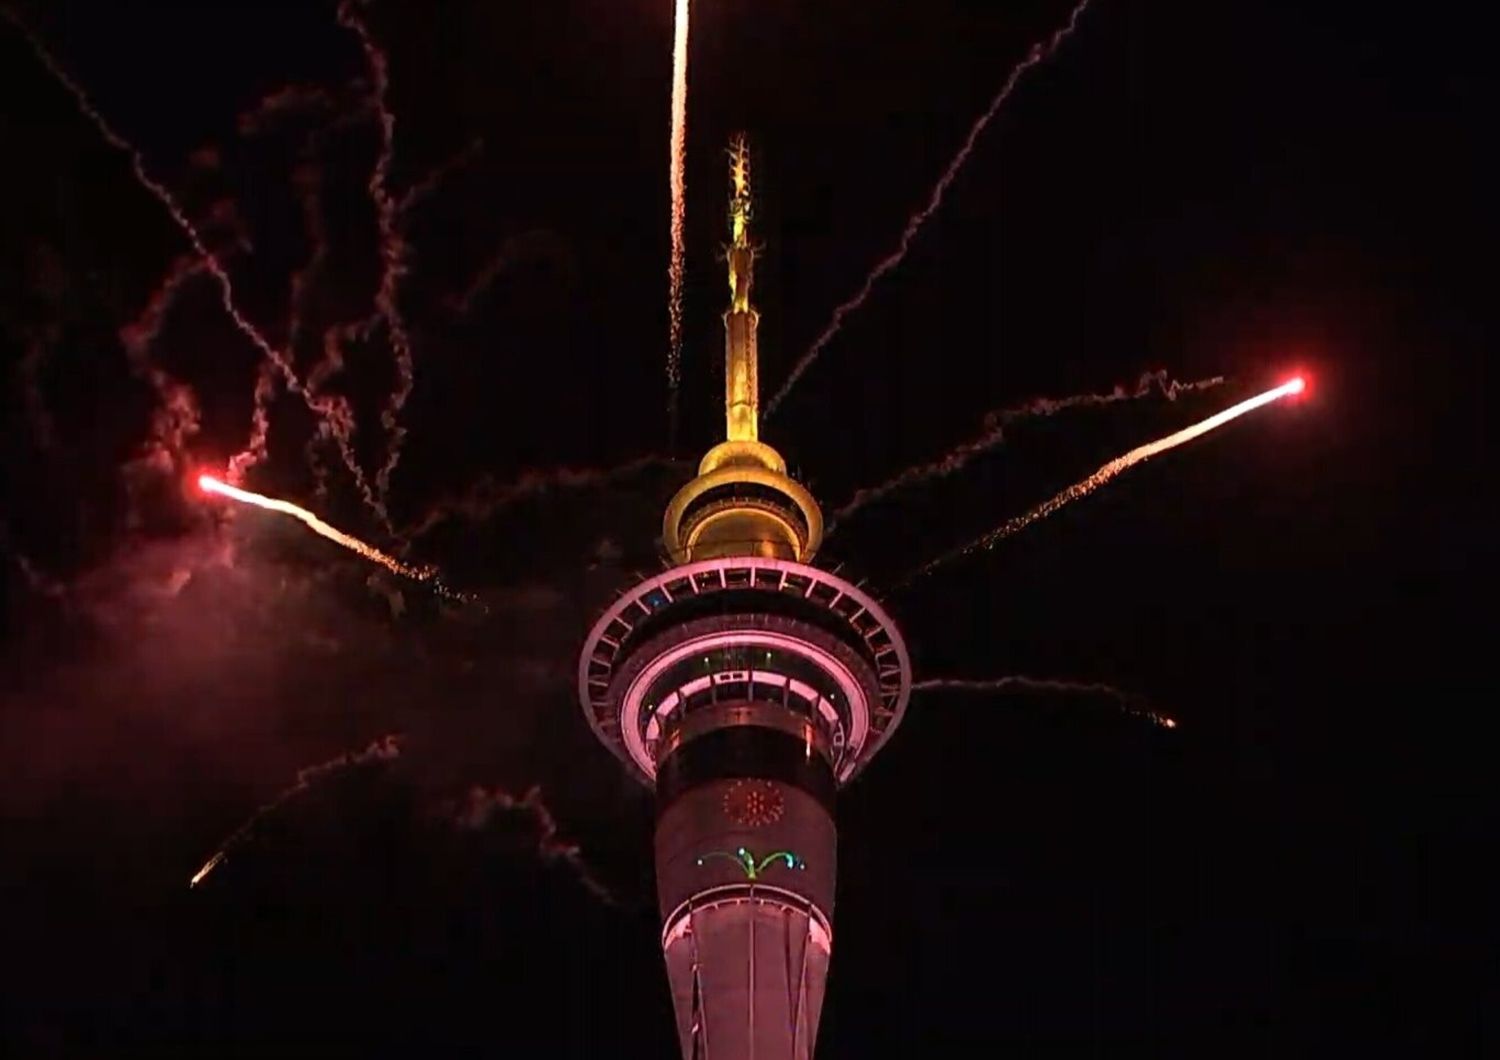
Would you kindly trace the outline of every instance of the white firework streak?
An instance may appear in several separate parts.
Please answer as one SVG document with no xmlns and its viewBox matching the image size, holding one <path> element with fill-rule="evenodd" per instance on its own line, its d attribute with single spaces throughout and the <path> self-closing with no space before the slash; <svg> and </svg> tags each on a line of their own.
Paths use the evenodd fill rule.
<svg viewBox="0 0 1500 1060">
<path fill-rule="evenodd" d="M 682 324 L 682 295 L 685 266 L 685 189 L 689 0 L 675 0 L 669 158 L 669 176 L 671 199 L 669 283 L 669 345 L 666 371 L 669 391 L 669 408 L 674 414 L 681 378 Z"/>
<path fill-rule="evenodd" d="M 1187 443 L 1251 411 L 1290 395 L 1301 393 L 1304 388 L 1304 380 L 1298 377 L 1235 405 L 1186 428 L 1132 450 L 1102 466 L 1086 478 L 1070 486 L 1024 514 L 1012 518 L 968 544 L 933 559 L 896 584 L 902 587 L 948 562 L 982 549 L 987 549 L 1069 504 L 1094 492 L 1124 471 L 1157 455 Z"/>
</svg>

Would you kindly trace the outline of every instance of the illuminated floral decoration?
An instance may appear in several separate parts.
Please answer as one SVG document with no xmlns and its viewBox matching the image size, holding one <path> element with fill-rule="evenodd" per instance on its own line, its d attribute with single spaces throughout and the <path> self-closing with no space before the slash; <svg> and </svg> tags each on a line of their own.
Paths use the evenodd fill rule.
<svg viewBox="0 0 1500 1060">
<path fill-rule="evenodd" d="M 769 867 L 773 867 L 779 864 L 789 869 L 805 870 L 806 864 L 798 855 L 790 851 L 777 851 L 766 855 L 758 859 L 752 852 L 741 846 L 733 852 L 723 851 L 713 851 L 699 857 L 695 860 L 700 867 L 710 859 L 715 858 L 726 859 L 733 862 L 744 872 L 747 879 L 756 880 Z"/>
</svg>

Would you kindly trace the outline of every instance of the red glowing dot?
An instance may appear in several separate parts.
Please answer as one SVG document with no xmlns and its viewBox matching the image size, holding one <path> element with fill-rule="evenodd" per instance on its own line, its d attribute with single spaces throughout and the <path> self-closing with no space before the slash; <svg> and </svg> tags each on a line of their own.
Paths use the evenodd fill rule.
<svg viewBox="0 0 1500 1060">
<path fill-rule="evenodd" d="M 1295 394 L 1302 393 L 1306 387 L 1305 378 L 1298 376 L 1288 382 L 1286 386 L 1288 393 Z"/>
</svg>

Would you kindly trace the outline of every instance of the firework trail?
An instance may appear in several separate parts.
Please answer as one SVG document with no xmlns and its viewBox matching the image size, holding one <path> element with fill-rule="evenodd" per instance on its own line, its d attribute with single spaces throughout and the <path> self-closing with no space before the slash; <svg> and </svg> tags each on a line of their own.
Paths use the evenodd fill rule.
<svg viewBox="0 0 1500 1060">
<path fill-rule="evenodd" d="M 303 340 L 305 306 L 316 281 L 321 277 L 331 252 L 323 210 L 324 175 L 320 151 L 327 135 L 342 124 L 361 120 L 376 112 L 369 99 L 361 96 L 355 104 L 339 103 L 322 88 L 293 85 L 274 91 L 239 118 L 241 132 L 249 135 L 266 130 L 276 118 L 295 112 L 314 113 L 323 119 L 346 110 L 344 116 L 312 132 L 303 151 L 303 161 L 292 170 L 292 186 L 302 214 L 304 232 L 310 248 L 307 259 L 290 277 L 285 345 L 288 358 L 294 363 Z M 304 447 L 305 459 L 315 478 L 317 496 L 327 496 L 327 469 L 315 455 L 320 444 L 333 442 L 361 498 L 383 528 L 394 534 L 385 505 L 376 495 L 358 459 L 353 440 L 357 427 L 354 411 L 344 396 L 323 393 L 324 387 L 344 366 L 342 344 L 359 335 L 368 324 L 335 325 L 324 332 L 321 357 L 310 369 L 304 386 L 303 401 L 314 414 L 316 429 Z M 230 460 L 231 478 L 263 460 L 268 401 L 274 396 L 274 385 L 266 389 L 258 376 L 251 438 L 245 449 Z"/>
<path fill-rule="evenodd" d="M 796 364 L 787 379 L 765 407 L 765 416 L 772 416 L 791 390 L 841 328 L 845 318 L 864 304 L 877 281 L 901 264 L 920 229 L 940 207 L 946 192 L 971 153 L 980 135 L 1011 95 L 1024 74 L 1049 59 L 1073 33 L 1078 20 L 1092 0 L 1078 0 L 1064 24 L 1043 42 L 1034 44 L 1026 57 L 1014 67 L 987 109 L 972 126 L 962 146 L 939 179 L 924 207 L 911 217 L 901 235 L 897 248 L 877 264 L 854 296 L 836 308 L 829 322 Z"/>
<path fill-rule="evenodd" d="M 73 98 L 79 110 L 96 128 L 106 143 L 127 155 L 134 177 L 166 210 L 173 221 L 182 232 L 220 289 L 221 304 L 235 326 L 275 368 L 289 390 L 302 397 L 307 406 L 322 422 L 321 430 L 332 435 L 347 434 L 351 427 L 329 422 L 330 405 L 316 400 L 303 388 L 288 357 L 273 346 L 265 336 L 238 308 L 232 281 L 219 259 L 209 251 L 202 235 L 167 188 L 148 173 L 142 153 L 114 130 L 90 101 L 83 89 L 61 66 L 33 32 L 8 8 L 0 6 L 0 14 L 9 20 L 25 38 L 43 67 Z M 358 483 L 364 480 L 350 449 L 344 447 L 345 464 Z M 384 516 L 383 509 L 377 508 L 377 515 Z"/>
<path fill-rule="evenodd" d="M 1225 382 L 1222 375 L 1185 383 L 1171 379 L 1162 370 L 1143 374 L 1132 390 L 1118 384 L 1108 393 L 1081 394 L 1060 398 L 1038 397 L 1016 408 L 994 411 L 986 415 L 983 433 L 959 445 L 935 461 L 909 467 L 879 485 L 858 490 L 846 503 L 832 513 L 825 531 L 825 538 L 832 535 L 840 522 L 869 504 L 879 501 L 902 489 L 954 474 L 975 458 L 1004 443 L 1006 429 L 1016 421 L 1052 416 L 1078 407 L 1095 407 L 1144 398 L 1157 391 L 1170 401 L 1182 393 L 1209 389 Z"/>
<path fill-rule="evenodd" d="M 231 852 L 251 835 L 258 824 L 315 784 L 328 776 L 371 763 L 391 761 L 399 757 L 402 734 L 389 734 L 377 740 L 361 751 L 344 753 L 324 763 L 299 770 L 295 783 L 260 808 L 243 824 L 232 833 L 190 879 L 189 888 L 195 888 L 226 860 Z"/>
<path fill-rule="evenodd" d="M 462 496 L 446 498 L 435 503 L 415 522 L 398 535 L 409 541 L 419 538 L 450 518 L 461 517 L 472 523 L 482 522 L 499 509 L 509 504 L 560 489 L 586 489 L 629 477 L 656 466 L 670 467 L 680 462 L 662 456 L 646 455 L 611 468 L 557 468 L 524 472 L 516 481 L 498 484 L 489 474 L 481 477 Z"/>
<path fill-rule="evenodd" d="M 1178 723 L 1173 719 L 1148 708 L 1141 699 L 1102 682 L 1082 682 L 1013 675 L 990 679 L 929 679 L 916 682 L 912 685 L 912 691 L 949 691 L 1009 694 L 1054 693 L 1068 695 L 1092 695 L 1105 697 L 1114 701 L 1124 715 L 1146 721 L 1160 728 L 1175 729 Z"/>
<path fill-rule="evenodd" d="M 467 314 L 470 310 L 474 301 L 490 286 L 506 267 L 510 265 L 516 252 L 516 239 L 506 239 L 500 248 L 476 273 L 460 294 L 447 296 L 445 301 L 449 309 L 460 315 Z"/>
<path fill-rule="evenodd" d="M 289 360 L 295 361 L 303 329 L 303 307 L 314 282 L 321 273 L 329 252 L 326 229 L 322 217 L 322 171 L 315 163 L 300 164 L 293 172 L 292 183 L 303 216 L 304 230 L 311 248 L 307 260 L 290 276 L 285 346 Z M 257 373 L 253 391 L 251 435 L 244 448 L 228 460 L 228 477 L 231 482 L 242 482 L 248 469 L 268 459 L 269 408 L 277 392 L 271 362 L 263 360 Z M 355 458 L 350 437 L 353 430 L 353 420 L 346 403 L 340 408 L 341 399 L 325 397 L 317 393 L 323 379 L 310 376 L 306 384 L 304 398 L 309 407 L 315 409 L 318 428 L 314 438 L 320 438 L 341 430 L 345 444 L 340 450 L 368 505 L 374 499 Z M 372 504 L 378 517 L 382 509 Z M 275 94 L 268 99 L 280 98 Z"/>
<path fill-rule="evenodd" d="M 322 394 L 321 389 L 328 379 L 343 369 L 343 343 L 357 334 L 360 325 L 334 325 L 325 331 L 323 339 L 324 355 L 309 374 L 308 388 L 320 416 L 317 432 L 309 440 L 306 450 L 311 465 L 313 461 L 312 454 L 320 442 L 333 441 L 365 504 L 375 515 L 384 529 L 395 535 L 387 509 L 374 490 L 359 463 L 352 441 L 357 427 L 354 412 L 347 399 L 339 395 Z M 320 473 L 321 465 L 314 465 L 314 472 L 319 480 L 319 495 L 325 491 L 324 475 Z"/>
<path fill-rule="evenodd" d="M 159 335 L 168 313 L 182 290 L 192 279 L 207 272 L 209 268 L 203 258 L 192 252 L 179 256 L 172 262 L 136 318 L 120 327 L 118 336 L 133 367 L 140 373 L 150 366 L 150 351 Z"/>
<path fill-rule="evenodd" d="M 393 533 L 386 508 L 369 483 L 354 448 L 355 415 L 346 397 L 322 393 L 326 382 L 344 366 L 341 343 L 348 329 L 335 326 L 324 332 L 322 358 L 311 368 L 306 382 L 307 402 L 316 412 L 317 429 L 305 446 L 306 461 L 315 476 L 317 496 L 326 496 L 326 469 L 314 454 L 320 442 L 333 441 L 363 501 L 384 529 Z M 323 211 L 323 171 L 314 160 L 296 170 L 293 181 L 302 211 L 305 231 L 312 249 L 306 262 L 291 275 L 287 330 L 287 348 L 294 357 L 304 330 L 304 308 L 309 292 L 324 270 L 330 251 Z"/>
<path fill-rule="evenodd" d="M 400 414 L 414 386 L 412 354 L 409 335 L 398 304 L 399 280 L 405 270 L 406 243 L 397 221 L 398 206 L 388 190 L 389 171 L 394 152 L 395 117 L 388 105 L 389 65 L 387 56 L 376 44 L 366 24 L 356 15 L 354 0 L 343 0 L 337 11 L 338 22 L 358 37 L 373 78 L 372 101 L 378 115 L 381 134 L 380 148 L 367 186 L 376 210 L 377 227 L 383 270 L 375 298 L 376 315 L 365 324 L 367 335 L 381 319 L 385 322 L 395 359 L 397 383 L 380 417 L 388 435 L 387 458 L 375 475 L 375 495 L 384 507 L 389 491 L 390 479 L 399 461 L 406 431 L 399 423 Z"/>
<path fill-rule="evenodd" d="M 136 318 L 119 328 L 118 335 L 134 375 L 150 384 L 157 397 L 157 406 L 153 413 L 152 439 L 166 447 L 173 455 L 180 455 L 188 437 L 198 432 L 200 419 L 197 401 L 190 388 L 174 379 L 153 360 L 151 350 L 179 293 L 193 279 L 211 270 L 203 257 L 190 253 L 177 256 Z"/>
<path fill-rule="evenodd" d="M 236 327 L 263 355 L 274 363 L 292 390 L 300 389 L 292 368 L 282 353 L 271 345 L 259 329 L 245 317 L 238 307 L 231 278 L 218 259 L 206 246 L 203 236 L 168 189 L 148 173 L 142 152 L 115 131 L 93 104 L 82 88 L 62 67 L 34 33 L 9 8 L 0 8 L 1 12 L 26 39 L 38 59 L 56 81 L 72 95 L 79 110 L 96 128 L 106 143 L 128 156 L 133 174 L 141 185 L 158 200 L 187 239 L 220 288 L 222 306 Z"/>
<path fill-rule="evenodd" d="M 666 370 L 669 394 L 669 413 L 674 421 L 681 375 L 682 329 L 682 297 L 685 263 L 685 187 L 689 0 L 676 0 L 674 21 L 669 172 L 671 199 L 669 282 L 669 344 Z"/>
<path fill-rule="evenodd" d="M 396 201 L 395 208 L 396 215 L 404 221 L 407 214 L 433 194 L 449 176 L 472 162 L 483 151 L 484 145 L 482 138 L 475 138 L 459 151 L 415 183 Z"/>
<path fill-rule="evenodd" d="M 27 555 L 15 546 L 9 527 L 4 520 L 0 518 L 0 550 L 13 561 L 27 583 L 28 587 L 35 593 L 59 600 L 66 600 L 68 589 L 62 582 L 49 575 L 35 564 Z"/>
<path fill-rule="evenodd" d="M 304 444 L 303 451 L 304 463 L 313 479 L 313 494 L 320 500 L 326 500 L 328 496 L 329 471 L 320 454 L 320 444 L 329 440 L 331 436 L 328 432 L 320 430 L 309 436 Z"/>
<path fill-rule="evenodd" d="M 304 232 L 310 247 L 308 259 L 292 273 L 289 283 L 288 313 L 286 345 L 290 355 L 295 357 L 303 333 L 303 313 L 306 300 L 314 283 L 321 274 L 329 256 L 329 242 L 323 215 L 323 171 L 316 161 L 308 161 L 293 172 L 292 183 L 302 214 Z M 316 393 L 324 380 L 315 370 L 309 377 L 307 385 L 310 392 Z"/>
<path fill-rule="evenodd" d="M 276 385 L 273 364 L 263 359 L 259 364 L 252 392 L 251 433 L 244 448 L 227 461 L 227 475 L 231 482 L 242 482 L 248 470 L 268 459 L 268 444 L 270 423 L 269 410 L 276 393 Z"/>
<path fill-rule="evenodd" d="M 1299 377 L 1235 405 L 1182 430 L 1137 448 L 1105 464 L 1089 476 L 1027 512 L 1011 519 L 971 543 L 942 555 L 924 565 L 898 583 L 901 587 L 946 563 L 981 549 L 987 549 L 1072 502 L 1089 495 L 1126 470 L 1159 454 L 1189 442 L 1249 412 L 1287 396 L 1301 393 L 1305 387 L 1305 381 Z"/>
<path fill-rule="evenodd" d="M 335 325 L 324 332 L 322 357 L 311 367 L 306 380 L 306 402 L 316 411 L 317 429 L 304 450 L 315 477 L 318 496 L 326 496 L 326 470 L 314 455 L 319 443 L 333 441 L 364 503 L 374 513 L 383 528 L 393 533 L 386 507 L 375 494 L 359 462 L 353 443 L 356 426 L 354 411 L 344 396 L 323 393 L 323 388 L 344 366 L 343 343 L 359 330 L 358 325 Z M 324 270 L 331 251 L 323 211 L 323 175 L 315 145 L 321 142 L 316 136 L 309 148 L 312 157 L 293 172 L 293 185 L 303 216 L 304 229 L 311 248 L 308 259 L 291 276 L 286 341 L 289 354 L 295 356 L 304 332 L 304 308 L 311 289 Z"/>
<path fill-rule="evenodd" d="M 247 137 L 260 135 L 270 130 L 285 116 L 298 113 L 328 114 L 336 109 L 335 101 L 326 89 L 315 85 L 289 84 L 268 93 L 237 117 L 236 125 L 240 135 Z"/>
<path fill-rule="evenodd" d="M 237 488 L 209 475 L 200 475 L 197 481 L 203 491 L 223 496 L 239 502 L 293 517 L 321 536 L 397 574 L 432 586 L 443 595 L 457 597 L 438 580 L 435 568 L 407 564 L 328 524 L 309 511 L 291 503 Z"/>
<path fill-rule="evenodd" d="M 568 865 L 583 886 L 607 905 L 615 906 L 620 904 L 610 890 L 596 878 L 582 856 L 580 846 L 559 839 L 559 828 L 555 818 L 543 801 L 540 788 L 534 785 L 519 799 L 501 789 L 474 786 L 454 814 L 454 823 L 463 829 L 477 831 L 484 829 L 498 812 L 514 812 L 529 817 L 537 830 L 537 853 L 544 863 L 561 861 Z"/>
<path fill-rule="evenodd" d="M 38 449 L 45 451 L 51 449 L 55 442 L 55 426 L 42 389 L 42 372 L 50 350 L 50 344 L 56 341 L 55 328 L 44 328 L 26 338 L 25 348 L 16 367 L 17 381 L 23 395 L 26 418 L 31 427 L 33 439 Z"/>
</svg>

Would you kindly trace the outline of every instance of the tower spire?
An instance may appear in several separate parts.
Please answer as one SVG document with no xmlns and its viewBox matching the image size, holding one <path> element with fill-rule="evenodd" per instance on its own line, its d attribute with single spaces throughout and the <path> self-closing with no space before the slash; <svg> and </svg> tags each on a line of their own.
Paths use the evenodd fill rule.
<svg viewBox="0 0 1500 1060">
<path fill-rule="evenodd" d="M 731 241 L 726 254 L 730 292 L 730 304 L 724 316 L 726 335 L 726 434 L 729 441 L 758 441 L 757 314 L 751 303 L 755 250 L 750 241 L 749 228 L 752 211 L 749 150 L 743 133 L 732 138 L 730 148 L 730 185 L 729 214 Z"/>
<path fill-rule="evenodd" d="M 663 542 L 674 562 L 734 556 L 765 556 L 807 562 L 817 550 L 822 538 L 822 514 L 813 495 L 787 475 L 785 461 L 775 449 L 761 441 L 758 434 L 758 314 L 751 300 L 756 249 L 749 234 L 753 209 L 750 155 L 745 135 L 736 134 L 729 145 L 729 245 L 726 252 L 730 297 L 724 316 L 726 440 L 711 448 L 700 463 L 698 476 L 683 487 L 668 505 L 663 524 Z"/>
</svg>

